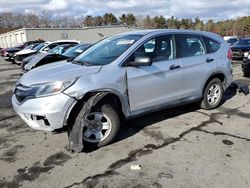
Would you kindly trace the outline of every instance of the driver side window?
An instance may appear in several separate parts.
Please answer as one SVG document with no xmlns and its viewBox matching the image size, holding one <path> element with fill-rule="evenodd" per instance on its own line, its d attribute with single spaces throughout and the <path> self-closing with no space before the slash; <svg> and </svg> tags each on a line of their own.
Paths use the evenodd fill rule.
<svg viewBox="0 0 250 188">
<path fill-rule="evenodd" d="M 142 45 L 134 52 L 130 58 L 131 61 L 135 61 L 133 60 L 137 57 L 148 57 L 152 60 L 153 64 L 154 62 L 170 60 L 174 58 L 173 44 L 173 40 L 172 35 L 162 35 L 164 36 L 159 36 L 149 40 Z"/>
</svg>

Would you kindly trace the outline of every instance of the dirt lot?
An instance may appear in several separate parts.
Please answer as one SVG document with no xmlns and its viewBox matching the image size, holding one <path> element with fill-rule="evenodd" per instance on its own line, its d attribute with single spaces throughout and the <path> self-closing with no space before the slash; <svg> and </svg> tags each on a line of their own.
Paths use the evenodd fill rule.
<svg viewBox="0 0 250 188">
<path fill-rule="evenodd" d="M 20 68 L 0 59 L 0 187 L 110 187 L 186 187 L 228 187 L 250 187 L 250 97 L 228 89 L 224 97 L 226 102 L 219 108 L 212 111 L 205 111 L 197 108 L 193 105 L 188 105 L 147 115 L 132 121 L 125 123 L 124 128 L 117 141 L 109 146 L 93 151 L 85 151 L 80 154 L 71 154 L 64 148 L 68 142 L 66 133 L 56 135 L 27 128 L 24 123 L 13 111 L 10 102 L 12 88 L 19 76 Z M 242 77 L 239 64 L 234 64 L 234 79 L 250 84 L 250 79 Z M 132 171 L 131 165 L 140 165 L 141 169 Z"/>
</svg>

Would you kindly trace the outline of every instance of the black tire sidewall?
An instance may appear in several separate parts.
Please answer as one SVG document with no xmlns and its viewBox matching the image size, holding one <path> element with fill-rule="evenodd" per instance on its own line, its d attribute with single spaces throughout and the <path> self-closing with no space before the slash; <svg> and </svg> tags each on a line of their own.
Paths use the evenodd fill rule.
<svg viewBox="0 0 250 188">
<path fill-rule="evenodd" d="M 108 116 L 111 122 L 111 130 L 109 134 L 105 139 L 100 142 L 96 143 L 87 142 L 87 141 L 83 139 L 83 143 L 88 146 L 95 147 L 102 147 L 109 144 L 113 142 L 117 136 L 120 128 L 120 120 L 118 115 L 115 109 L 112 105 L 106 104 L 103 104 L 99 105 L 90 112 L 101 112 Z"/>
<path fill-rule="evenodd" d="M 220 104 L 223 96 L 224 91 L 223 86 L 220 80 L 221 79 L 215 78 L 211 80 L 206 86 L 205 91 L 204 89 L 203 100 L 201 106 L 203 108 L 208 110 L 217 108 Z M 208 92 L 210 88 L 213 84 L 217 84 L 220 88 L 221 90 L 221 94 L 219 99 L 216 104 L 213 104 L 213 105 L 208 102 L 207 97 Z"/>
</svg>

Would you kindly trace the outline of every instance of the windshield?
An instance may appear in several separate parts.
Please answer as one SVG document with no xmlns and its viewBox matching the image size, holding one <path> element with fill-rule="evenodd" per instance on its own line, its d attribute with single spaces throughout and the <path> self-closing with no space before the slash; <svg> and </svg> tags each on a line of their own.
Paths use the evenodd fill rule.
<svg viewBox="0 0 250 188">
<path fill-rule="evenodd" d="M 101 41 L 94 45 L 77 57 L 73 60 L 79 63 L 83 63 L 91 65 L 105 65 L 111 63 L 127 50 L 132 44 L 140 38 L 143 36 L 141 35 L 120 35 L 116 36 L 110 37 Z"/>
<path fill-rule="evenodd" d="M 32 44 L 31 44 L 24 48 L 25 49 L 33 49 L 41 43 L 34 43 Z"/>
<path fill-rule="evenodd" d="M 234 43 L 238 41 L 238 39 L 236 38 L 230 38 L 232 39 L 228 39 L 227 42 L 230 43 Z"/>
<path fill-rule="evenodd" d="M 84 51 L 92 45 L 90 44 L 80 44 L 68 50 L 64 53 L 63 54 L 64 56 L 71 57 L 75 57 L 79 55 Z"/>
<path fill-rule="evenodd" d="M 250 45 L 250 39 L 242 39 L 244 40 L 239 40 L 239 41 L 234 44 L 236 45 Z"/>
<path fill-rule="evenodd" d="M 66 46 L 58 46 L 54 48 L 52 48 L 49 52 L 49 53 L 62 54 L 64 50 L 65 47 L 66 49 Z"/>
<path fill-rule="evenodd" d="M 46 43 L 42 43 L 40 44 L 34 48 L 33 49 L 33 50 L 38 51 L 46 45 L 48 44 Z"/>
<path fill-rule="evenodd" d="M 29 45 L 23 49 L 32 49 L 33 45 L 32 43 L 31 45 Z"/>
</svg>

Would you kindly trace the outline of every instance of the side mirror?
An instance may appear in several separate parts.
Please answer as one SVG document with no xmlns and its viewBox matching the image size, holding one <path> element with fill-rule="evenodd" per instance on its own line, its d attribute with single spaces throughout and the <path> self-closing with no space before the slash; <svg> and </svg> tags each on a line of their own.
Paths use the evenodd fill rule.
<svg viewBox="0 0 250 188">
<path fill-rule="evenodd" d="M 43 49 L 43 51 L 48 52 L 50 49 L 47 47 Z"/>
<path fill-rule="evenodd" d="M 151 66 L 152 65 L 152 61 L 150 57 L 136 57 L 134 61 L 129 63 L 130 66 L 136 66 L 134 67 L 145 66 Z"/>
</svg>

